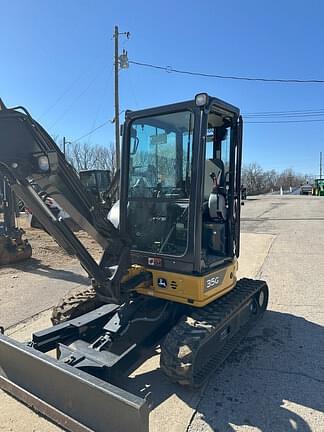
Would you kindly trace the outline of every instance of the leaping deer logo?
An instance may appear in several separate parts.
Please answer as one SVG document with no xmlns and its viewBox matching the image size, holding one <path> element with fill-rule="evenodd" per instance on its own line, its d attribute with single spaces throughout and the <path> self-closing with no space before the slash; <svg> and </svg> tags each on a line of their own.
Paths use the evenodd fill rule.
<svg viewBox="0 0 324 432">
<path fill-rule="evenodd" d="M 167 280 L 163 278 L 158 278 L 158 286 L 161 288 L 166 288 L 167 286 Z"/>
</svg>

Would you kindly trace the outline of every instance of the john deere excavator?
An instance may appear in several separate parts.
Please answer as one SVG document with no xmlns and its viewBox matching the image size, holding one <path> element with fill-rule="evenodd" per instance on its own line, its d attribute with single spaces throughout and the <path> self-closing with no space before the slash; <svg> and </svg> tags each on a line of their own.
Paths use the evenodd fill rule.
<svg viewBox="0 0 324 432">
<path fill-rule="evenodd" d="M 10 109 L 1 104 L 0 119 L 0 166 L 15 193 L 29 206 L 45 228 L 67 252 L 76 256 L 93 281 L 88 293 L 63 302 L 54 309 L 54 327 L 34 333 L 28 343 L 19 343 L 4 334 L 0 335 L 0 387 L 70 431 L 148 431 L 149 401 L 118 387 L 120 376 L 136 369 L 149 350 L 159 345 L 161 350 L 160 363 L 162 371 L 173 381 L 191 387 L 201 387 L 212 371 L 220 365 L 265 311 L 268 299 L 268 288 L 264 281 L 246 279 L 236 280 L 240 243 L 240 205 L 242 130 L 242 119 L 238 108 L 202 92 L 189 101 L 137 111 L 127 111 L 122 131 L 123 141 L 119 201 L 107 215 L 96 199 L 85 191 L 80 180 L 47 132 L 21 106 Z M 62 219 L 55 218 L 31 186 L 31 179 L 54 198 L 69 215 L 102 246 L 104 252 L 98 264 Z M 46 353 L 56 349 L 56 359 Z"/>
<path fill-rule="evenodd" d="M 0 221 L 0 265 L 5 265 L 10 264 L 30 258 L 32 254 L 32 249 L 27 239 L 23 238 L 24 231 L 16 226 L 16 210 L 15 199 L 5 176 L 4 177 L 0 175 L 0 200 L 2 207 L 2 221 Z"/>
</svg>

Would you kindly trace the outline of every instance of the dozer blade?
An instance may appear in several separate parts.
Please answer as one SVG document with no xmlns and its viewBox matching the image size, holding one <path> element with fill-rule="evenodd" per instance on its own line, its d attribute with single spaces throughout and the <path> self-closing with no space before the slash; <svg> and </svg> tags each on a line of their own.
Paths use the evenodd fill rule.
<svg viewBox="0 0 324 432">
<path fill-rule="evenodd" d="M 25 344 L 13 340 L 4 335 L 0 335 L 0 387 L 5 391 L 65 429 L 72 432 L 123 432 L 127 431 L 138 432 L 147 432 L 149 428 L 148 424 L 149 408 L 147 401 L 113 385 L 58 361 Z"/>
</svg>

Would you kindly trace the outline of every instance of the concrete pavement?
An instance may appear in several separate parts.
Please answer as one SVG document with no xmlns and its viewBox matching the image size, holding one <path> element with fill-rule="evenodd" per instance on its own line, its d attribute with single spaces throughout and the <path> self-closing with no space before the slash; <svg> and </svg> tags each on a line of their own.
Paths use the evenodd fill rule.
<svg viewBox="0 0 324 432">
<path fill-rule="evenodd" d="M 268 282 L 270 289 L 270 298 L 269 309 L 259 326 L 252 331 L 219 371 L 215 374 L 205 390 L 188 430 L 191 432 L 224 431 L 301 432 L 322 432 L 324 428 L 324 285 L 324 200 L 320 198 L 292 196 L 276 197 L 271 196 L 246 203 L 242 216 L 242 232 L 260 232 L 276 235 L 266 259 L 257 275 Z"/>
<path fill-rule="evenodd" d="M 324 428 L 324 407 L 323 403 L 324 385 L 324 300 L 323 295 L 324 257 L 323 253 L 324 235 L 321 231 L 324 218 L 324 201 L 319 198 L 284 196 L 268 196 L 247 201 L 242 210 L 242 251 L 239 270 L 241 276 L 258 277 L 267 280 L 270 288 L 270 307 L 259 327 L 253 330 L 246 339 L 230 357 L 221 369 L 215 373 L 201 392 L 189 392 L 178 386 L 171 385 L 158 369 L 158 355 L 153 356 L 124 383 L 125 387 L 140 394 L 152 391 L 153 409 L 150 419 L 150 431 L 174 432 L 191 431 L 239 431 L 288 432 L 293 431 L 322 432 Z M 5 430 L 20 431 L 22 424 L 28 424 L 29 430 L 55 432 L 59 429 L 27 410 L 18 403 L 0 393 L 0 429 L 9 426 Z M 48 325 L 49 312 L 45 312 L 35 319 L 10 330 L 17 339 L 25 339 L 30 332 Z M 19 298 L 16 302 L 17 315 L 25 309 Z"/>
<path fill-rule="evenodd" d="M 56 268 L 44 265 L 38 262 L 34 258 L 29 261 L 15 265 L 15 272 L 9 267 L 0 269 L 0 324 L 6 328 L 14 325 L 53 306 L 67 292 L 80 284 L 87 285 L 91 283 L 82 269 L 79 264 L 68 265 L 66 262 L 61 268 Z"/>
<path fill-rule="evenodd" d="M 196 410 L 202 395 L 203 390 L 199 391 L 190 391 L 177 385 L 173 385 L 161 372 L 159 368 L 159 350 L 150 358 L 127 379 L 120 383 L 127 390 L 143 397 L 146 393 L 151 393 L 152 409 L 150 417 L 150 432 L 181 432 L 186 430 Z M 261 267 L 275 236 L 267 234 L 244 233 L 242 237 L 242 254 L 239 267 L 239 277 L 254 277 Z M 19 431 L 23 421 L 36 431 L 56 432 L 60 429 L 34 414 L 17 402 L 13 402 L 9 397 L 0 392 L 0 404 L 3 408 L 3 415 L 0 410 L 0 423 L 10 425 L 13 431 Z M 45 300 L 42 288 L 46 288 L 46 302 L 56 302 L 58 293 L 56 288 L 58 284 L 57 278 L 49 283 L 47 276 L 35 275 L 34 272 L 21 275 L 21 279 L 16 279 L 17 284 L 21 284 L 21 280 L 32 282 L 32 288 L 28 283 L 24 286 L 29 287 L 27 296 L 35 296 L 35 290 L 42 308 Z M 7 334 L 21 341 L 28 340 L 31 333 L 50 325 L 50 311 L 44 311 L 32 319 L 7 329 Z M 66 290 L 66 284 L 76 283 L 82 281 L 77 278 L 77 267 L 69 271 L 65 270 L 60 273 L 56 269 L 53 275 L 58 274 L 70 280 L 60 284 L 62 290 Z M 16 301 L 15 316 L 26 313 L 23 301 Z M 11 317 L 7 316 L 7 321 Z"/>
</svg>

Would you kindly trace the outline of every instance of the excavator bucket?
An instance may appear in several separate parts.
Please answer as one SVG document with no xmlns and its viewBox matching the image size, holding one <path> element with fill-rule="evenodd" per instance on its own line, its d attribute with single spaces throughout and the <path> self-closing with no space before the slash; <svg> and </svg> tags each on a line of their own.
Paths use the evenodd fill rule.
<svg viewBox="0 0 324 432">
<path fill-rule="evenodd" d="M 32 249 L 30 245 L 27 240 L 22 239 L 23 231 L 18 228 L 12 228 L 8 230 L 4 230 L 0 222 L 0 265 L 6 265 L 14 263 L 20 261 L 25 260 L 30 258 L 32 254 Z"/>
<path fill-rule="evenodd" d="M 0 223 L 0 265 L 6 265 L 30 258 L 32 254 L 32 250 L 31 246 L 26 239 L 23 239 L 24 231 L 16 226 L 16 220 L 15 215 L 16 211 L 15 198 L 6 180 L 0 175 L 0 204 L 2 208 L 2 215 Z"/>
<path fill-rule="evenodd" d="M 66 430 L 76 432 L 123 432 L 127 431 L 138 432 L 144 432 L 148 431 L 149 406 L 147 401 L 113 385 L 75 368 L 67 364 L 62 363 L 28 345 L 16 341 L 4 335 L 0 335 L 0 388 L 36 411 L 48 418 Z"/>
</svg>

